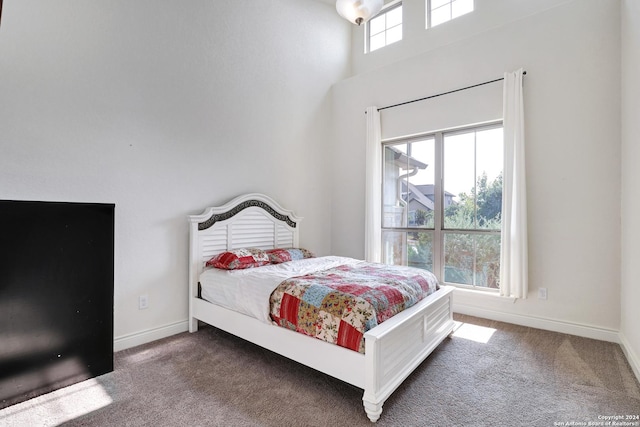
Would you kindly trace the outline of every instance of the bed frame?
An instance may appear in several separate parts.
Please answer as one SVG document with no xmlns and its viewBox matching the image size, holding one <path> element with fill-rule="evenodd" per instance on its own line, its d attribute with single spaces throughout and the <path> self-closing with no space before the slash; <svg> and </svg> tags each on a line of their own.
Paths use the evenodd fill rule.
<svg viewBox="0 0 640 427">
<path fill-rule="evenodd" d="M 364 390 L 363 399 L 365 411 L 372 422 L 379 420 L 384 402 L 411 373 L 453 330 L 452 305 L 453 288 L 445 286 L 418 303 L 365 333 L 365 354 L 360 353 L 279 327 L 224 308 L 199 298 L 199 278 L 205 262 L 214 255 L 228 250 L 249 247 L 268 249 L 279 247 L 298 247 L 300 218 L 291 211 L 282 208 L 268 196 L 253 193 L 237 197 L 223 206 L 207 208 L 202 214 L 190 216 L 189 319 L 189 332 L 197 332 L 199 320 Z"/>
</svg>

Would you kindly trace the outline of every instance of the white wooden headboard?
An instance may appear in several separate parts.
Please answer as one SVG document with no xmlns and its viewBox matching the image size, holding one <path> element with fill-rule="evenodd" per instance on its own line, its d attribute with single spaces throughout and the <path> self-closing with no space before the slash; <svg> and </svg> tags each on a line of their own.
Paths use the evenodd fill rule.
<svg viewBox="0 0 640 427">
<path fill-rule="evenodd" d="M 272 199 L 266 195 L 255 193 L 250 193 L 236 198 L 221 206 L 206 208 L 202 214 L 189 216 L 190 228 L 189 280 L 191 297 L 197 297 L 198 279 L 204 267 L 204 263 L 213 256 L 227 250 L 252 247 L 263 249 L 298 247 L 299 235 L 299 222 L 303 219 L 298 217 L 291 211 L 283 209 Z"/>
</svg>

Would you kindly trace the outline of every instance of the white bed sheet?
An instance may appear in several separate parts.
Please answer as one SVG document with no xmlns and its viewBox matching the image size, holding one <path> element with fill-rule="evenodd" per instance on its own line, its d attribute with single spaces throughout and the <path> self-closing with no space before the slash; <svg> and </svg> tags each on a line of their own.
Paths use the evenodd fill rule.
<svg viewBox="0 0 640 427">
<path fill-rule="evenodd" d="M 354 265 L 364 261 L 351 258 L 334 256 L 327 256 L 286 262 L 279 264 L 273 264 L 260 267 L 238 270 L 224 270 L 213 268 L 206 268 L 200 276 L 201 297 L 210 302 L 255 318 L 266 323 L 271 324 L 269 301 L 271 294 L 280 283 L 288 278 L 307 274 L 343 265 Z"/>
</svg>

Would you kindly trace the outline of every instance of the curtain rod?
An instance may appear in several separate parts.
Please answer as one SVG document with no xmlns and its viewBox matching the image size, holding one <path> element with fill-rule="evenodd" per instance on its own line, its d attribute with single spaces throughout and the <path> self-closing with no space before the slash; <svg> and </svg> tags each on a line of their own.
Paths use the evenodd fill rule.
<svg viewBox="0 0 640 427">
<path fill-rule="evenodd" d="M 404 105 L 425 100 L 445 95 L 465 90 L 504 80 L 504 77 L 502 78 L 492 80 L 453 90 L 434 95 L 429 96 L 417 99 L 396 104 L 379 108 L 377 111 L 379 111 Z M 526 75 L 526 71 L 524 71 L 522 75 Z"/>
</svg>

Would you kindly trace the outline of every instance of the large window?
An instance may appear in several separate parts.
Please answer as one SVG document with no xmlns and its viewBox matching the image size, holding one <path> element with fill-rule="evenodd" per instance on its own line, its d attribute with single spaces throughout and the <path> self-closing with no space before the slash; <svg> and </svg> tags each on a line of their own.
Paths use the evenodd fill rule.
<svg viewBox="0 0 640 427">
<path fill-rule="evenodd" d="M 370 20 L 367 24 L 367 51 L 371 52 L 396 42 L 402 40 L 402 2 L 395 2 L 387 7 L 375 17 Z"/>
<path fill-rule="evenodd" d="M 474 11 L 474 0 L 426 0 L 426 28 L 430 28 L 451 20 L 468 13 Z"/>
<path fill-rule="evenodd" d="M 391 264 L 408 265 L 433 271 L 440 281 L 466 286 L 493 289 L 499 288 L 500 235 L 502 195 L 503 141 L 501 124 L 448 131 L 384 143 L 382 205 L 382 261 Z"/>
</svg>

